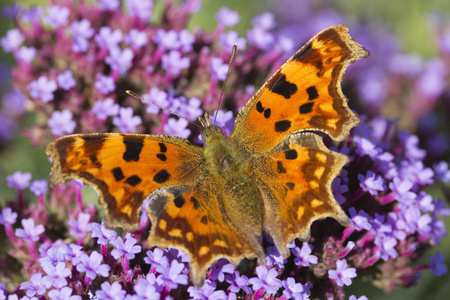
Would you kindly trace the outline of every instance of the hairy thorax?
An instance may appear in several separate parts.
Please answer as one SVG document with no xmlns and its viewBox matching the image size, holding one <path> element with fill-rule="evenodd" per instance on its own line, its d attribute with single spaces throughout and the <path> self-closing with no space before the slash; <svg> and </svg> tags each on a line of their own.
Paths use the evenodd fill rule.
<svg viewBox="0 0 450 300">
<path fill-rule="evenodd" d="M 205 129 L 203 136 L 205 141 L 204 154 L 209 174 L 216 183 L 217 188 L 222 201 L 225 212 L 230 221 L 239 229 L 246 232 L 261 233 L 264 207 L 260 192 L 255 182 L 249 176 L 251 166 L 249 154 L 244 152 L 238 145 L 232 143 L 230 139 L 222 133 L 220 128 L 214 126 Z"/>
</svg>

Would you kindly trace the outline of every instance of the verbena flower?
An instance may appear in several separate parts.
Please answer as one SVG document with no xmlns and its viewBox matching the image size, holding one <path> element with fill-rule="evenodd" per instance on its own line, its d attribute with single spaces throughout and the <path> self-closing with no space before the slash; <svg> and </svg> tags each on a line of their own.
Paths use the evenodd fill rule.
<svg viewBox="0 0 450 300">
<path fill-rule="evenodd" d="M 428 194 L 428 187 L 440 181 L 448 183 L 450 179 L 449 163 L 438 161 L 445 151 L 446 137 L 438 129 L 439 117 L 425 118 L 425 111 L 432 112 L 438 105 L 437 99 L 449 91 L 443 83 L 447 76 L 448 60 L 397 56 L 398 52 L 393 46 L 379 48 L 379 35 L 389 40 L 390 34 L 380 29 L 370 31 L 363 25 L 354 26 L 354 36 L 372 51 L 374 62 L 363 68 L 356 64 L 349 69 L 343 85 L 354 92 L 350 102 L 359 104 L 368 115 L 361 126 L 354 129 L 347 141 L 338 144 L 325 139 L 327 146 L 350 157 L 350 162 L 332 184 L 333 193 L 350 218 L 351 224 L 345 229 L 330 219 L 315 222 L 311 228 L 311 239 L 307 242 L 295 241 L 289 245 L 292 255 L 288 259 L 282 258 L 270 238 L 263 236 L 267 265 L 263 266 L 245 261 L 236 268 L 223 259 L 209 269 L 203 287 L 195 288 L 189 282 L 189 256 L 176 249 L 146 249 L 147 220 L 134 234 L 106 228 L 96 207 L 88 202 L 80 184 L 73 182 L 49 188 L 46 181 L 31 181 L 31 174 L 17 172 L 7 177 L 8 186 L 17 191 L 17 199 L 2 205 L 0 219 L 8 240 L 2 246 L 2 265 L 14 264 L 17 268 L 1 273 L 9 289 L 0 289 L 5 296 L 44 297 L 55 299 L 80 299 L 88 294 L 107 299 L 228 299 L 241 297 L 295 299 L 321 298 L 348 299 L 342 287 L 361 277 L 372 278 L 375 285 L 387 291 L 415 284 L 424 268 L 440 277 L 448 271 L 439 252 L 424 264 L 418 262 L 422 251 L 436 246 L 447 233 L 442 219 L 450 214 L 444 202 Z M 0 115 L 0 138 L 27 109 L 36 121 L 22 132 L 35 145 L 45 145 L 55 137 L 74 132 L 140 132 L 175 135 L 197 142 L 199 131 L 187 121 L 157 107 L 131 98 L 124 91 L 131 89 L 156 103 L 192 120 L 216 109 L 222 82 L 228 70 L 226 63 L 233 45 L 239 45 L 216 122 L 228 136 L 232 131 L 236 114 L 264 80 L 292 54 L 294 42 L 297 47 L 330 21 L 344 21 L 344 17 L 333 11 L 326 12 L 305 8 L 304 17 L 292 24 L 289 17 L 281 19 L 275 14 L 263 14 L 255 19 L 245 38 L 230 29 L 240 21 L 239 13 L 224 8 L 217 13 L 218 27 L 211 33 L 200 29 L 192 32 L 185 29 L 191 16 L 201 6 L 197 0 L 191 0 L 164 6 L 157 13 L 152 0 L 100 1 L 96 4 L 88 2 L 59 1 L 47 7 L 35 6 L 10 15 L 18 24 L 0 40 L 4 51 L 11 52 L 17 63 L 12 76 L 16 90 L 4 97 Z M 415 101 L 400 111 L 420 119 L 420 136 L 398 130 L 395 122 L 387 120 L 379 114 L 382 104 L 391 100 L 411 100 Z M 439 34 L 443 53 L 448 53 L 444 34 Z M 406 83 L 410 90 L 403 94 Z M 390 62 L 398 67 L 389 69 Z"/>
</svg>

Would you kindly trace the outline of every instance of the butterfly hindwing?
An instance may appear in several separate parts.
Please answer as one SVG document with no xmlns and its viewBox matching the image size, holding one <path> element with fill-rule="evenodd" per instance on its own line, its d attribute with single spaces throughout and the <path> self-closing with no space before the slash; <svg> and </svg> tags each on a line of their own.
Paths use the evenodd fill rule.
<svg viewBox="0 0 450 300">
<path fill-rule="evenodd" d="M 150 202 L 148 211 L 152 224 L 152 229 L 148 241 L 150 247 L 156 246 L 163 247 L 175 247 L 184 251 L 191 256 L 190 267 L 191 277 L 196 287 L 201 286 L 205 278 L 206 269 L 213 263 L 221 258 L 227 258 L 231 264 L 237 265 L 244 258 L 254 258 L 258 256 L 260 260 L 264 261 L 263 251 L 259 243 L 255 240 L 249 240 L 247 236 L 240 233 L 238 229 L 230 222 L 224 213 L 220 196 L 214 188 L 214 181 L 208 178 L 192 190 L 186 187 L 177 187 L 159 192 Z"/>
<path fill-rule="evenodd" d="M 248 102 L 237 116 L 235 128 L 231 135 L 232 140 L 257 152 L 263 152 L 271 150 L 290 134 L 300 131 L 307 130 L 323 131 L 336 140 L 343 140 L 348 134 L 349 130 L 360 122 L 358 116 L 347 107 L 347 98 L 343 95 L 340 85 L 346 67 L 357 59 L 366 57 L 370 54 L 349 36 L 348 29 L 345 25 L 337 25 L 324 30 L 314 37 L 285 63 Z"/>
<path fill-rule="evenodd" d="M 79 179 L 88 184 L 95 186 L 100 194 L 100 203 L 106 207 L 106 221 L 109 226 L 120 226 L 129 230 L 136 229 L 139 224 L 139 212 L 143 202 L 146 198 L 157 190 L 173 186 L 188 185 L 193 185 L 200 174 L 203 158 L 202 149 L 191 144 L 186 140 L 177 137 L 106 133 L 104 134 L 92 134 L 72 135 L 60 138 L 47 146 L 46 151 L 53 163 L 52 172 L 50 176 L 51 182 L 55 186 L 65 180 L 70 179 Z"/>
<path fill-rule="evenodd" d="M 335 199 L 331 191 L 331 182 L 340 172 L 344 164 L 348 162 L 348 158 L 342 154 L 331 151 L 324 145 L 320 136 L 309 133 L 303 133 L 294 135 L 274 149 L 269 155 L 261 157 L 260 163 L 267 172 L 256 174 L 262 186 L 266 211 L 264 226 L 266 231 L 272 236 L 277 247 L 282 254 L 288 255 L 286 244 L 292 242 L 296 237 L 304 241 L 309 239 L 310 226 L 314 220 L 332 217 L 343 225 L 349 225 L 348 218 Z"/>
</svg>

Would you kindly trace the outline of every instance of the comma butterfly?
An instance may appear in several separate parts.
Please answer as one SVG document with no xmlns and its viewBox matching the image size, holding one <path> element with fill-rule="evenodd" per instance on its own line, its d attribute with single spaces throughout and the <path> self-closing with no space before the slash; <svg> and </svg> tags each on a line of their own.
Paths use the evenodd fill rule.
<svg viewBox="0 0 450 300">
<path fill-rule="evenodd" d="M 106 224 L 132 230 L 138 227 L 140 210 L 145 198 L 152 197 L 147 211 L 152 224 L 148 246 L 175 247 L 188 253 L 191 258 L 190 268 L 192 281 L 197 287 L 203 283 L 207 268 L 220 258 L 226 258 L 235 266 L 244 258 L 258 258 L 260 263 L 265 263 L 265 255 L 260 239 L 264 231 L 270 235 L 282 256 L 287 257 L 290 253 L 286 246 L 296 238 L 307 240 L 310 234 L 310 226 L 315 220 L 331 217 L 343 225 L 349 225 L 349 219 L 331 194 L 331 183 L 348 161 L 345 155 L 330 151 L 316 132 L 323 132 L 336 141 L 341 141 L 348 137 L 350 129 L 360 123 L 360 118 L 346 106 L 348 100 L 343 94 L 340 86 L 346 66 L 358 59 L 367 57 L 370 53 L 351 38 L 345 25 L 337 25 L 324 30 L 315 36 L 286 62 L 247 103 L 239 113 L 230 137 L 225 136 L 220 128 L 213 125 L 207 113 L 198 119 L 203 127 L 204 147 L 195 146 L 185 139 L 170 136 L 114 133 L 69 135 L 58 139 L 47 146 L 46 151 L 53 161 L 51 183 L 56 185 L 67 179 L 79 179 L 95 187 L 100 193 L 100 202 L 106 209 Z"/>
</svg>

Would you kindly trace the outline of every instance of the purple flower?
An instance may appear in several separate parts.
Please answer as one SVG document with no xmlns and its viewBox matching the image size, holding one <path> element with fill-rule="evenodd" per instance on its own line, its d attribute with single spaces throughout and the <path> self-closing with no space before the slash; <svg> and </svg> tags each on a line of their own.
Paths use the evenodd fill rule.
<svg viewBox="0 0 450 300">
<path fill-rule="evenodd" d="M 73 133 L 73 132 L 76 127 L 76 123 L 72 119 L 73 115 L 71 114 L 73 113 L 66 109 L 62 110 L 64 111 L 54 111 L 52 114 L 51 118 L 49 118 L 47 123 L 50 128 L 51 126 L 51 131 L 53 135 L 58 136 L 60 136 L 64 134 L 64 133 L 69 134 Z"/>
<path fill-rule="evenodd" d="M 442 277 L 441 276 L 447 273 L 447 267 L 444 263 L 445 256 L 438 252 L 436 254 L 436 257 L 434 257 L 431 255 L 430 255 L 429 259 L 430 265 L 430 271 L 438 277 Z"/>
<path fill-rule="evenodd" d="M 220 44 L 224 49 L 226 51 L 229 53 L 231 52 L 234 45 L 236 44 L 237 46 L 237 50 L 242 51 L 246 49 L 246 42 L 245 38 L 241 37 L 239 37 L 239 34 L 235 31 L 231 31 L 223 33 L 222 33 L 220 37 Z"/>
<path fill-rule="evenodd" d="M 70 269 L 66 268 L 65 263 L 66 262 L 59 262 L 55 264 L 57 265 L 53 265 L 49 263 L 47 263 L 43 264 L 42 267 L 44 271 L 47 275 L 42 278 L 43 283 L 46 287 L 47 289 L 53 286 L 57 288 L 61 288 L 66 285 L 67 285 L 67 282 L 66 277 L 67 277 L 71 276 L 71 272 Z"/>
<path fill-rule="evenodd" d="M 26 281 L 21 283 L 20 285 L 20 289 L 22 290 L 26 290 L 26 294 L 28 297 L 32 297 L 36 295 L 42 295 L 46 292 L 46 288 L 42 279 L 42 272 L 38 272 L 33 274 L 30 276 L 30 281 Z"/>
<path fill-rule="evenodd" d="M 129 31 L 129 32 L 125 37 L 125 42 L 133 48 L 136 49 L 145 46 L 148 42 L 147 34 L 144 32 L 140 31 L 134 28 Z"/>
<path fill-rule="evenodd" d="M 80 238 L 83 238 L 86 234 L 88 232 L 91 230 L 91 225 L 89 222 L 91 216 L 90 215 L 86 213 L 80 212 L 78 216 L 78 220 L 70 219 L 68 223 L 69 226 L 72 227 L 69 232 L 72 236 L 76 236 Z"/>
<path fill-rule="evenodd" d="M 13 19 L 17 17 L 17 16 L 21 10 L 22 6 L 20 4 L 16 3 L 10 5 L 2 7 L 2 15 L 7 18 L 9 19 Z"/>
<path fill-rule="evenodd" d="M 374 242 L 377 247 L 378 245 L 378 249 L 381 260 L 382 258 L 385 262 L 389 260 L 389 257 L 394 258 L 398 257 L 398 253 L 395 247 L 398 243 L 398 241 L 395 237 L 382 235 L 378 235 L 375 240 Z"/>
<path fill-rule="evenodd" d="M 0 224 L 5 225 L 7 224 L 12 225 L 16 222 L 18 214 L 15 211 L 14 213 L 10 207 L 6 207 L 4 208 L 3 208 L 1 213 L 0 216 Z"/>
<path fill-rule="evenodd" d="M 192 286 L 187 289 L 187 290 L 189 294 L 193 299 L 204 300 L 223 300 L 227 299 L 227 297 L 224 291 L 220 290 L 216 290 L 216 282 L 213 282 L 209 280 L 205 280 L 205 281 L 201 289 L 196 288 Z"/>
<path fill-rule="evenodd" d="M 389 183 L 389 188 L 393 191 L 395 199 L 402 202 L 410 202 L 415 199 L 416 195 L 412 192 L 410 192 L 411 188 L 413 187 L 413 183 L 407 179 L 403 180 L 397 177 L 396 176 L 390 184 Z"/>
<path fill-rule="evenodd" d="M 18 90 L 14 89 L 12 89 L 5 94 L 2 100 L 3 102 L 3 107 L 7 107 L 8 109 L 8 116 L 18 116 L 22 114 L 25 110 L 25 102 L 26 100 L 24 94 Z"/>
<path fill-rule="evenodd" d="M 284 265 L 287 261 L 287 259 L 281 256 L 278 250 L 275 246 L 271 246 L 271 247 L 266 248 L 268 254 L 266 257 L 266 266 L 268 267 L 272 265 L 274 265 L 278 268 L 280 269 L 284 269 Z"/>
<path fill-rule="evenodd" d="M 41 265 L 50 264 L 55 265 L 59 262 L 70 261 L 71 259 L 72 253 L 72 249 L 67 245 L 62 242 L 61 240 L 59 244 L 57 242 L 53 243 L 53 246 L 46 251 L 44 256 L 39 259 L 39 261 Z"/>
<path fill-rule="evenodd" d="M 374 143 L 374 142 L 367 138 L 358 136 L 355 136 L 353 140 L 357 147 L 355 152 L 361 156 L 367 155 L 372 158 L 376 157 L 379 153 L 379 149 L 377 149 L 375 144 Z"/>
<path fill-rule="evenodd" d="M 188 277 L 186 274 L 182 274 L 184 269 L 185 269 L 185 265 L 175 260 L 172 260 L 168 269 L 164 269 L 164 272 L 161 273 L 161 280 L 171 289 L 176 289 L 180 284 L 183 285 L 187 285 L 188 281 Z"/>
<path fill-rule="evenodd" d="M 169 54 L 164 54 L 162 57 L 162 68 L 167 71 L 173 75 L 179 75 L 182 69 L 184 69 L 189 68 L 190 64 L 190 60 L 186 57 L 182 58 L 180 53 L 177 51 L 170 51 Z"/>
<path fill-rule="evenodd" d="M 256 291 L 262 288 L 269 294 L 273 295 L 277 293 L 278 289 L 282 286 L 280 279 L 276 278 L 278 275 L 277 271 L 273 268 L 269 270 L 264 266 L 256 266 L 256 271 L 258 278 L 250 278 L 249 283 L 253 285 L 253 290 Z"/>
<path fill-rule="evenodd" d="M 250 30 L 247 33 L 248 40 L 250 44 L 258 48 L 265 50 L 269 48 L 269 47 L 273 45 L 275 39 L 273 35 L 265 30 L 259 27 L 255 27 Z"/>
<path fill-rule="evenodd" d="M 264 30 L 270 30 L 274 28 L 276 24 L 275 23 L 274 15 L 272 13 L 268 12 L 267 12 L 255 17 L 252 21 L 252 23 L 254 27 L 258 27 Z"/>
<path fill-rule="evenodd" d="M 183 119 L 181 119 L 169 118 L 167 122 L 164 126 L 163 128 L 165 132 L 167 135 L 178 136 L 184 138 L 188 138 L 191 132 L 187 127 L 188 123 L 189 124 L 187 120 Z"/>
<path fill-rule="evenodd" d="M 25 241 L 34 241 L 34 242 L 39 240 L 39 235 L 43 233 L 45 230 L 44 226 L 41 224 L 35 226 L 35 222 L 34 219 L 31 218 L 27 219 L 22 219 L 21 223 L 24 229 L 18 228 L 15 231 L 16 236 L 23 239 Z"/>
<path fill-rule="evenodd" d="M 337 177 L 333 180 L 332 185 L 332 191 L 333 195 L 338 203 L 341 204 L 343 204 L 346 200 L 344 196 L 341 194 L 348 192 L 348 185 L 342 182 L 342 178 L 338 177 Z"/>
<path fill-rule="evenodd" d="M 155 268 L 158 273 L 161 273 L 166 272 L 166 268 L 167 270 L 169 266 L 169 262 L 168 257 L 164 256 L 164 251 L 159 248 L 155 248 L 153 251 L 149 250 L 145 253 L 148 255 L 144 259 L 144 260 L 147 264 L 151 264 L 153 268 Z"/>
<path fill-rule="evenodd" d="M 175 107 L 179 114 L 183 116 L 188 119 L 194 120 L 195 119 L 203 114 L 203 110 L 201 108 L 202 101 L 199 98 L 195 97 L 190 98 L 188 102 L 184 97 L 179 97 L 179 98 L 174 99 L 173 103 L 171 103 L 175 106 L 181 103 L 177 103 L 180 98 L 184 100 L 182 104 L 177 107 Z"/>
<path fill-rule="evenodd" d="M 119 45 L 117 44 L 123 40 L 123 35 L 121 30 L 116 28 L 113 32 L 110 27 L 105 26 L 100 28 L 98 34 L 95 35 L 94 39 L 98 46 L 101 48 L 109 49 Z"/>
<path fill-rule="evenodd" d="M 127 11 L 130 15 L 135 16 L 145 21 L 151 21 L 152 17 L 153 3 L 151 0 L 126 0 L 125 2 L 127 10 Z"/>
<path fill-rule="evenodd" d="M 174 30 L 166 31 L 163 29 L 158 29 L 156 33 L 153 38 L 153 41 L 160 47 L 166 50 L 175 50 L 179 48 L 180 47 L 180 43 L 178 37 L 178 33 Z"/>
<path fill-rule="evenodd" d="M 51 6 L 47 8 L 47 14 L 43 19 L 44 23 L 56 29 L 67 24 L 68 22 L 68 18 L 70 13 L 69 8 L 65 7 L 56 6 Z"/>
<path fill-rule="evenodd" d="M 20 47 L 16 54 L 16 59 L 19 61 L 21 61 L 29 63 L 33 60 L 36 55 L 36 49 L 33 47 Z"/>
<path fill-rule="evenodd" d="M 97 74 L 96 78 L 95 87 L 101 94 L 105 95 L 115 90 L 116 86 L 115 87 L 114 79 L 110 76 L 103 75 L 101 74 Z"/>
<path fill-rule="evenodd" d="M 117 236 L 117 232 L 114 230 L 105 227 L 103 219 L 101 224 L 95 223 L 96 222 L 91 223 L 91 238 L 98 238 L 97 243 L 103 245 L 107 245 L 108 242 L 114 240 Z"/>
<path fill-rule="evenodd" d="M 192 51 L 192 46 L 195 41 L 195 36 L 192 34 L 186 29 L 182 29 L 179 33 L 178 37 L 181 50 L 186 53 Z"/>
<path fill-rule="evenodd" d="M 349 207 L 349 211 L 351 218 L 350 220 L 352 225 L 357 231 L 366 230 L 370 230 L 372 227 L 370 223 L 369 222 L 370 216 L 362 210 L 361 210 L 357 213 L 356 214 L 356 209 L 353 207 Z"/>
<path fill-rule="evenodd" d="M 120 0 L 97 0 L 98 3 L 101 10 L 109 10 L 113 11 L 118 9 L 120 6 Z"/>
<path fill-rule="evenodd" d="M 87 277 L 94 279 L 99 275 L 103 277 L 109 277 L 110 266 L 102 263 L 103 257 L 99 252 L 93 251 L 89 257 L 87 254 L 82 255 L 80 263 L 77 266 L 77 270 L 80 272 L 85 272 Z"/>
<path fill-rule="evenodd" d="M 436 179 L 436 180 L 440 180 L 447 184 L 450 183 L 450 172 L 448 163 L 445 161 L 441 161 L 433 166 L 434 171 Z"/>
<path fill-rule="evenodd" d="M 358 299 L 356 296 L 352 295 L 349 297 L 349 300 L 369 300 L 366 296 L 362 295 L 364 296 L 360 296 Z"/>
<path fill-rule="evenodd" d="M 125 108 L 121 107 L 119 111 L 119 116 L 113 118 L 113 125 L 117 126 L 122 133 L 130 133 L 136 131 L 136 127 L 142 123 L 141 117 L 139 116 L 133 116 L 133 108 L 129 107 Z"/>
<path fill-rule="evenodd" d="M 58 74 L 57 79 L 56 77 L 59 87 L 67 91 L 69 90 L 76 85 L 76 82 L 71 71 L 69 70 L 67 70 L 62 73 Z"/>
<path fill-rule="evenodd" d="M 304 267 L 306 267 L 310 265 L 311 264 L 317 264 L 318 262 L 318 257 L 312 254 L 312 249 L 308 242 L 303 242 L 302 247 L 300 250 L 297 246 L 291 250 L 296 257 L 294 261 L 296 265 L 300 265 Z"/>
<path fill-rule="evenodd" d="M 111 300 L 121 300 L 125 298 L 126 292 L 125 290 L 122 290 L 122 286 L 117 282 L 113 282 L 111 285 L 109 282 L 103 282 L 101 285 L 101 290 L 96 290 L 95 294 L 98 299 Z"/>
<path fill-rule="evenodd" d="M 250 294 L 252 293 L 252 290 L 248 287 L 249 283 L 248 281 L 248 277 L 244 275 L 240 276 L 239 272 L 238 271 L 234 271 L 231 275 L 232 276 L 226 276 L 226 280 L 230 285 L 229 290 L 234 293 L 238 293 L 241 289 L 244 290 L 245 293 Z"/>
<path fill-rule="evenodd" d="M 352 282 L 351 278 L 355 278 L 357 276 L 355 268 L 347 268 L 347 261 L 344 259 L 340 260 L 336 260 L 336 270 L 328 270 L 328 275 L 330 279 L 332 279 L 336 280 L 336 284 L 341 287 L 345 285 L 349 287 L 352 283 Z"/>
<path fill-rule="evenodd" d="M 385 190 L 385 186 L 383 180 L 380 176 L 376 176 L 373 172 L 369 170 L 366 174 L 366 176 L 362 175 L 363 174 L 358 174 L 358 180 L 360 181 L 360 185 L 364 190 L 369 192 L 373 196 L 377 195 L 378 191 L 383 191 Z"/>
<path fill-rule="evenodd" d="M 148 100 L 157 104 L 162 107 L 168 107 L 169 105 L 168 96 L 166 92 L 155 87 L 152 87 L 149 92 L 148 94 L 143 94 L 142 97 Z M 148 106 L 146 108 L 146 112 L 152 114 L 158 114 L 160 110 L 161 109 L 157 106 L 147 102 L 144 103 Z"/>
<path fill-rule="evenodd" d="M 136 295 L 131 296 L 126 299 L 135 300 L 159 300 L 160 298 L 160 294 L 157 286 L 151 283 L 147 280 L 143 278 L 139 278 L 138 282 L 135 284 L 133 288 L 136 293 Z"/>
<path fill-rule="evenodd" d="M 290 277 L 289 277 L 284 281 L 282 281 L 282 285 L 284 288 L 283 293 L 288 299 L 303 300 L 309 299 L 310 292 L 308 288 L 300 283 L 296 283 L 294 278 Z"/>
<path fill-rule="evenodd" d="M 18 29 L 11 29 L 7 31 L 6 35 L 7 36 L 0 39 L 0 43 L 3 48 L 4 52 L 13 52 L 17 50 L 23 42 L 25 39 L 24 37 Z"/>
<path fill-rule="evenodd" d="M 436 98 L 443 93 L 446 87 L 446 76 L 448 72 L 447 66 L 445 62 L 440 58 L 435 58 L 425 63 L 425 70 L 421 73 L 421 77 L 419 79 L 416 84 L 418 90 L 423 96 L 431 98 Z"/>
<path fill-rule="evenodd" d="M 31 173 L 23 173 L 19 171 L 7 176 L 7 183 L 8 187 L 13 188 L 18 190 L 22 190 L 30 186 L 30 182 L 32 178 L 32 177 Z"/>
<path fill-rule="evenodd" d="M 32 192 L 37 196 L 39 196 L 44 194 L 47 192 L 48 184 L 46 180 L 42 179 L 41 180 L 37 180 L 33 181 L 31 185 L 30 190 Z"/>
<path fill-rule="evenodd" d="M 134 259 L 136 254 L 141 252 L 141 247 L 140 245 L 136 245 L 137 241 L 137 240 L 132 237 L 131 233 L 127 233 L 125 237 L 125 242 L 119 237 L 113 240 L 110 240 L 110 244 L 117 248 L 111 251 L 111 255 L 116 259 L 118 259 L 123 256 L 124 256 L 129 260 Z"/>
<path fill-rule="evenodd" d="M 81 296 L 77 295 L 72 295 L 72 288 L 68 287 L 64 287 L 59 290 L 53 290 L 49 291 L 48 295 L 50 299 L 55 300 L 80 300 L 82 299 Z"/>
<path fill-rule="evenodd" d="M 226 7 L 222 7 L 219 11 L 215 16 L 219 24 L 224 27 L 232 27 L 239 23 L 240 21 L 240 17 L 238 13 L 238 12 L 231 10 L 230 9 Z"/>
<path fill-rule="evenodd" d="M 214 281 L 218 280 L 219 282 L 223 282 L 225 279 L 225 275 L 226 273 L 231 274 L 235 271 L 235 269 L 233 265 L 229 263 L 226 259 L 221 259 L 213 265 L 211 269 L 212 270 L 211 277 L 212 281 Z"/>
<path fill-rule="evenodd" d="M 44 14 L 44 7 L 42 6 L 37 6 L 33 5 L 27 9 L 26 8 L 22 8 L 21 12 L 19 17 L 21 22 L 33 24 L 37 24 L 41 22 L 42 15 Z"/>
<path fill-rule="evenodd" d="M 87 51 L 89 44 L 88 39 L 92 37 L 94 35 L 95 31 L 91 26 L 91 25 L 90 21 L 86 19 L 81 19 L 83 20 L 71 22 L 70 30 L 69 30 L 72 34 L 74 38 L 74 43 L 71 49 L 75 52 L 83 52 Z"/>
<path fill-rule="evenodd" d="M 117 46 L 116 46 L 109 48 L 110 52 L 110 53 L 105 59 L 105 63 L 106 63 L 110 66 L 112 70 L 116 70 L 118 71 L 120 75 L 124 75 L 127 71 L 132 65 L 132 61 L 134 56 L 133 51 L 129 48 L 122 50 Z"/>
<path fill-rule="evenodd" d="M 228 64 L 225 64 L 223 63 L 221 58 L 214 57 L 211 59 L 211 63 L 210 68 L 213 78 L 217 79 L 218 80 L 225 80 L 228 70 Z"/>
<path fill-rule="evenodd" d="M 28 88 L 30 94 L 33 98 L 37 98 L 42 100 L 45 104 L 46 103 L 54 99 L 54 92 L 57 88 L 57 83 L 53 80 L 48 80 L 48 78 L 44 75 L 42 75 L 36 80 L 29 83 Z"/>
<path fill-rule="evenodd" d="M 278 37 L 277 46 L 280 49 L 284 52 L 289 54 L 293 52 L 294 50 L 294 45 L 295 47 L 294 41 L 290 38 L 283 35 L 282 35 Z"/>
<path fill-rule="evenodd" d="M 99 100 L 95 102 L 95 103 L 91 110 L 96 116 L 98 119 L 103 121 L 107 119 L 110 116 L 114 116 L 118 115 L 120 106 L 111 98 L 107 98 L 102 101 Z"/>
</svg>

